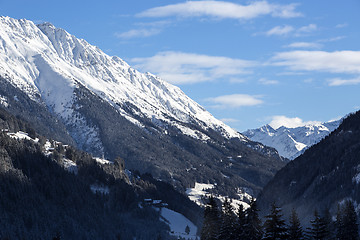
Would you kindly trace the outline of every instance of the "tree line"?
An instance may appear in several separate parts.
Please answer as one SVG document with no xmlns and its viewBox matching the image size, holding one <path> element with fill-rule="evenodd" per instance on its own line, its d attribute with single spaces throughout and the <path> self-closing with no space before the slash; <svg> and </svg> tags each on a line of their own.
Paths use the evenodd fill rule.
<svg viewBox="0 0 360 240">
<path fill-rule="evenodd" d="M 359 233 L 357 215 L 352 201 L 348 200 L 344 203 L 338 206 L 336 217 L 333 219 L 329 211 L 325 211 L 322 215 L 316 209 L 307 229 L 303 227 L 295 210 L 293 209 L 287 221 L 283 218 L 282 209 L 274 203 L 271 206 L 269 214 L 265 216 L 263 224 L 259 215 L 259 211 L 255 200 L 251 200 L 250 207 L 245 210 L 241 204 L 235 212 L 230 200 L 226 199 L 219 208 L 215 197 L 209 197 L 207 206 L 204 211 L 204 220 L 201 232 L 201 240 L 279 240 L 283 239 L 290 240 L 359 240 Z"/>
</svg>

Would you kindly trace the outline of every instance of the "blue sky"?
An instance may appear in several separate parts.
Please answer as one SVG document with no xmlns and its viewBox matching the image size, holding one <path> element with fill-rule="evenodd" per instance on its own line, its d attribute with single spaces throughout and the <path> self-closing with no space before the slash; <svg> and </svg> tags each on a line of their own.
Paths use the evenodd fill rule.
<svg viewBox="0 0 360 240">
<path fill-rule="evenodd" d="M 142 72 L 149 71 L 178 86 L 188 95 L 203 106 L 215 116 L 239 131 L 257 127 L 271 122 L 274 127 L 284 124 L 291 126 L 297 126 L 313 121 L 327 121 L 341 117 L 360 108 L 360 0 L 330 1 L 326 0 L 280 1 L 271 0 L 265 1 L 177 1 L 143 0 L 121 1 L 82 1 L 0 0 L 0 15 L 28 19 L 38 23 L 47 21 L 90 43 L 99 47 L 108 54 L 118 56 Z"/>
</svg>

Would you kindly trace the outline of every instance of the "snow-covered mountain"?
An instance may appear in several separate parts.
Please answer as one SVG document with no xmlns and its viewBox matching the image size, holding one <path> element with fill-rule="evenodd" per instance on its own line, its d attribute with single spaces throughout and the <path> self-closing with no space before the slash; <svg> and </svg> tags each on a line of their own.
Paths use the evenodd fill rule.
<svg viewBox="0 0 360 240">
<path fill-rule="evenodd" d="M 234 186 L 234 190 L 241 186 L 257 191 L 263 186 L 284 163 L 276 150 L 251 141 L 216 118 L 176 87 L 149 73 L 140 73 L 118 57 L 108 56 L 98 48 L 48 23 L 36 25 L 29 20 L 18 20 L 7 17 L 0 17 L 0 106 L 30 122 L 39 133 L 66 143 L 72 144 L 97 156 L 104 156 L 109 159 L 124 158 L 128 168 L 151 173 L 154 177 L 171 182 L 175 186 L 183 188 L 194 186 L 195 181 L 214 184 L 224 191 L 229 191 L 223 185 Z"/>
<path fill-rule="evenodd" d="M 25 20 L 17 20 L 7 17 L 0 17 L 1 24 L 0 31 L 1 43 L 0 70 L 2 75 L 10 78 L 12 83 L 27 93 L 32 99 L 37 100 L 41 99 L 66 121 L 71 121 L 74 113 L 72 106 L 74 102 L 73 95 L 74 89 L 80 85 L 84 86 L 96 94 L 116 108 L 120 114 L 137 125 L 142 125 L 133 115 L 144 116 L 152 120 L 157 124 L 169 123 L 175 126 L 183 133 L 203 140 L 209 139 L 209 137 L 185 125 L 194 121 L 204 129 L 213 129 L 220 132 L 227 137 L 236 137 L 244 139 L 242 135 L 215 118 L 202 107 L 187 96 L 178 88 L 149 73 L 141 73 L 132 68 L 120 58 L 108 56 L 98 48 L 89 44 L 85 40 L 79 39 L 62 29 L 58 29 L 48 22 L 36 26 L 33 22 Z M 130 114 L 121 108 L 124 103 L 135 105 L 139 110 Z"/>
<path fill-rule="evenodd" d="M 274 148 L 278 151 L 280 155 L 289 159 L 294 159 L 298 156 L 302 154 L 307 148 L 317 143 L 326 136 L 328 135 L 338 127 L 342 120 L 338 120 L 336 121 L 331 121 L 323 123 L 315 124 L 309 124 L 304 126 L 293 128 L 282 126 L 276 129 L 272 128 L 270 125 L 266 125 L 257 129 L 248 130 L 242 133 L 252 140 Z"/>
</svg>

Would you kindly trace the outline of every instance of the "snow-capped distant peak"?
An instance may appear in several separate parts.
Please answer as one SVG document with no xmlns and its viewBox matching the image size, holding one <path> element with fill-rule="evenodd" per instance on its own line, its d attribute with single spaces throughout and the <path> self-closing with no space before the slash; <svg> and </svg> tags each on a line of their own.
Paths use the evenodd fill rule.
<svg viewBox="0 0 360 240">
<path fill-rule="evenodd" d="M 277 149 L 280 155 L 289 159 L 293 159 L 300 155 L 306 149 L 320 141 L 323 138 L 329 134 L 338 127 L 342 120 L 340 120 L 323 123 L 314 122 L 314 124 L 305 124 L 304 126 L 296 127 L 290 127 L 280 126 L 275 129 L 271 125 L 266 125 L 257 129 L 248 130 L 242 133 L 252 140 Z"/>
</svg>

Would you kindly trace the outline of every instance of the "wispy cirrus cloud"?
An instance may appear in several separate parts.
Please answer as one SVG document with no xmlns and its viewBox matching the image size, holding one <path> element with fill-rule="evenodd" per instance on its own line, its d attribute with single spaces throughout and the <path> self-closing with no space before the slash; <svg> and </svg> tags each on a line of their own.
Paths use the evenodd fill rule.
<svg viewBox="0 0 360 240">
<path fill-rule="evenodd" d="M 287 25 L 283 25 L 285 26 L 277 26 L 269 30 L 264 34 L 268 36 L 276 35 L 280 36 L 284 36 L 288 35 L 295 30 L 294 27 Z"/>
<path fill-rule="evenodd" d="M 294 42 L 290 44 L 285 46 L 285 47 L 290 48 L 303 48 L 314 49 L 318 49 L 323 47 L 323 45 L 317 42 Z"/>
<path fill-rule="evenodd" d="M 275 85 L 279 84 L 279 81 L 275 80 L 271 80 L 264 78 L 262 78 L 258 80 L 259 83 L 263 85 Z"/>
<path fill-rule="evenodd" d="M 152 72 L 158 75 L 165 80 L 174 84 L 187 84 L 207 81 L 211 81 L 224 78 L 231 79 L 243 74 L 247 74 L 251 73 L 250 69 L 256 64 L 256 62 L 239 59 L 217 56 L 212 56 L 190 53 L 168 51 L 166 52 L 158 52 L 155 56 L 144 58 L 133 58 L 131 62 L 135 63 L 136 67 L 146 71 Z"/>
<path fill-rule="evenodd" d="M 266 15 L 283 18 L 293 18 L 302 16 L 301 13 L 296 11 L 297 4 L 288 4 L 284 5 L 267 3 L 267 1 L 261 1 L 253 2 L 247 5 L 242 5 L 230 2 L 222 1 L 186 1 L 186 2 L 157 7 L 146 10 L 136 15 L 139 17 L 170 17 L 174 16 L 179 17 L 210 17 L 223 19 L 227 18 L 234 19 L 251 19 Z"/>
<path fill-rule="evenodd" d="M 143 28 L 145 29 L 133 29 L 125 32 L 119 33 L 115 33 L 115 36 L 118 38 L 124 39 L 139 38 L 148 37 L 159 34 L 162 30 L 161 29 L 153 28 L 147 29 Z"/>
<path fill-rule="evenodd" d="M 312 32 L 317 30 L 317 25 L 315 24 L 309 24 L 309 25 L 301 27 L 296 31 L 299 33 L 307 33 Z"/>
<path fill-rule="evenodd" d="M 167 21 L 155 21 L 157 22 L 139 23 L 135 24 L 138 26 L 136 29 L 132 29 L 128 31 L 119 33 L 115 33 L 115 36 L 121 39 L 141 38 L 148 37 L 160 34 L 164 29 L 170 25 L 171 25 L 171 22 Z"/>
<path fill-rule="evenodd" d="M 332 52 L 320 51 L 291 51 L 289 52 L 285 52 L 277 53 L 272 59 L 272 65 L 279 66 L 284 66 L 292 70 L 298 71 L 316 71 L 334 73 L 356 74 L 360 74 L 360 51 L 336 51 Z"/>
<path fill-rule="evenodd" d="M 346 79 L 336 78 L 328 80 L 329 87 L 330 86 L 335 86 L 352 85 L 356 85 L 360 84 L 360 75 L 359 77 L 350 79 Z"/>
<path fill-rule="evenodd" d="M 261 98 L 263 97 L 261 96 L 255 95 L 239 94 L 233 94 L 229 95 L 225 95 L 206 99 L 207 101 L 212 103 L 215 104 L 211 107 L 216 108 L 237 108 L 247 106 L 254 106 L 263 104 L 264 102 Z"/>
<path fill-rule="evenodd" d="M 344 28 L 348 26 L 348 24 L 346 23 L 341 23 L 343 24 L 338 24 L 334 27 L 337 28 Z"/>
<path fill-rule="evenodd" d="M 282 36 L 291 36 L 289 35 L 296 36 L 296 37 L 305 35 L 315 31 L 318 29 L 316 24 L 309 24 L 309 25 L 296 28 L 290 25 L 276 26 L 263 33 L 259 33 L 261 34 L 265 34 L 267 36 L 275 36 L 273 35 Z"/>
</svg>

